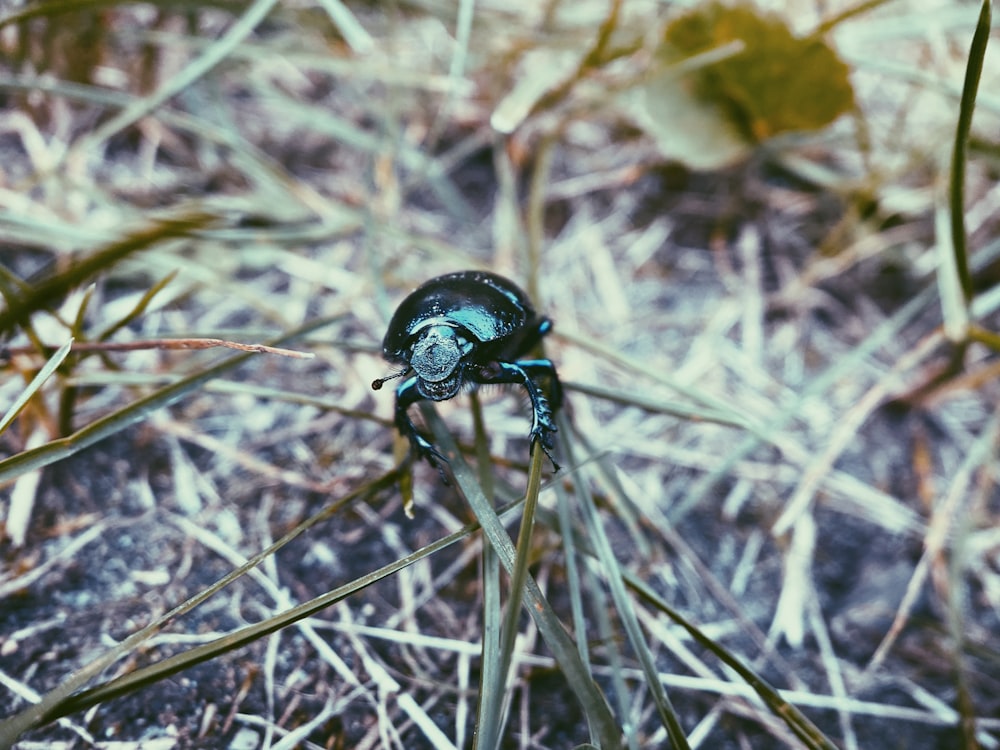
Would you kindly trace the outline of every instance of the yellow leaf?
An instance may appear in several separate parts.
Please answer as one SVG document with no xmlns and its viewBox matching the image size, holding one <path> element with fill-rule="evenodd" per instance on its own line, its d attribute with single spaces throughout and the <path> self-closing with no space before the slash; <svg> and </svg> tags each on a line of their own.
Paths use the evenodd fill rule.
<svg viewBox="0 0 1000 750">
<path fill-rule="evenodd" d="M 695 94 L 700 100 L 716 105 L 726 118 L 755 143 L 784 132 L 817 130 L 829 124 L 853 107 L 854 99 L 848 67 L 821 36 L 796 37 L 782 18 L 774 14 L 763 13 L 750 3 L 731 4 L 712 1 L 678 18 L 668 26 L 660 51 L 663 61 L 669 64 L 735 41 L 744 45 L 740 53 L 699 69 L 693 76 Z"/>
</svg>

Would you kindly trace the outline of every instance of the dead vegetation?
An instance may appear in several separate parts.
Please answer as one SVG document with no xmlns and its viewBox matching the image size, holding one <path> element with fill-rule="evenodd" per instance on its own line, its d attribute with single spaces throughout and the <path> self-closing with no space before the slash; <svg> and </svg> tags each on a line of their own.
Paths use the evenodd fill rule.
<svg viewBox="0 0 1000 750">
<path fill-rule="evenodd" d="M 0 741 L 27 748 L 546 747 L 691 747 L 994 748 L 1000 746 L 1000 553 L 998 305 L 997 71 L 988 54 L 957 197 L 952 144 L 971 101 L 966 76 L 978 8 L 961 2 L 775 3 L 800 35 L 821 27 L 849 71 L 856 109 L 812 133 L 782 133 L 756 113 L 740 127 L 692 132 L 671 119 L 637 117 L 635 93 L 667 95 L 656 41 L 681 10 L 654 2 L 349 4 L 335 0 L 133 4 L 0 4 L 0 310 L 3 341 L 0 452 Z M 545 345 L 569 392 L 557 442 L 562 472 L 538 478 L 519 392 L 492 390 L 442 403 L 424 415 L 440 446 L 458 439 L 450 486 L 424 464 L 400 472 L 390 393 L 369 388 L 386 369 L 378 348 L 394 304 L 426 278 L 461 268 L 488 268 L 519 280 L 556 326 Z M 700 137 L 727 159 L 706 169 L 704 151 L 683 166 L 663 151 L 693 152 Z M 740 53 L 723 37 L 691 70 Z M 219 342 L 278 348 L 266 353 L 203 347 Z"/>
</svg>

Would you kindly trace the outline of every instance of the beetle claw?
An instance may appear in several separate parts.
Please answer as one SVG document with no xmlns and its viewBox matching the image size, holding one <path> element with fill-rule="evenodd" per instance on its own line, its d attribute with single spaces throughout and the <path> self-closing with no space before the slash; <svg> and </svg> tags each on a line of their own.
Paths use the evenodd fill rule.
<svg viewBox="0 0 1000 750">
<path fill-rule="evenodd" d="M 449 465 L 448 459 L 435 448 L 433 444 L 426 439 L 415 430 L 411 430 L 408 435 L 411 446 L 410 457 L 413 458 L 426 460 L 431 466 L 437 470 L 443 482 L 447 485 L 451 484 L 445 471 L 445 466 Z"/>
<path fill-rule="evenodd" d="M 554 472 L 559 472 L 561 468 L 560 464 L 553 458 L 552 454 L 548 448 L 543 444 L 542 446 L 545 454 L 549 460 Z"/>
<path fill-rule="evenodd" d="M 448 461 L 431 443 L 418 433 L 415 432 L 411 434 L 410 439 L 413 450 L 418 456 L 427 460 L 433 464 L 440 462 L 448 463 Z"/>
<path fill-rule="evenodd" d="M 558 432 L 558 427 L 550 421 L 551 412 L 535 414 L 535 424 L 530 433 L 530 438 L 532 446 L 537 441 L 541 446 L 543 451 L 548 458 L 555 472 L 560 471 L 560 466 L 553 456 L 551 451 L 554 447 L 553 433 Z"/>
<path fill-rule="evenodd" d="M 531 436 L 531 441 L 532 445 L 537 442 L 541 447 L 551 464 L 554 472 L 558 472 L 561 468 L 559 464 L 554 458 L 551 451 L 554 447 L 551 432 L 546 429 L 537 434 L 533 432 Z"/>
</svg>

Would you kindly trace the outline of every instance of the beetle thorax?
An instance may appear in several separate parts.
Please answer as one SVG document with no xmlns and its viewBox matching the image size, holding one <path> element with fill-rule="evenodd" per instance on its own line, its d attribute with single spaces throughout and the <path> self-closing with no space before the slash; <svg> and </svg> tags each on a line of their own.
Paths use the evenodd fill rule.
<svg viewBox="0 0 1000 750">
<path fill-rule="evenodd" d="M 410 362 L 419 379 L 418 388 L 424 396 L 433 400 L 443 400 L 451 398 L 456 395 L 462 384 L 461 359 L 471 349 L 471 345 L 451 326 L 438 324 L 429 326 L 422 331 L 420 337 L 413 346 Z"/>
</svg>

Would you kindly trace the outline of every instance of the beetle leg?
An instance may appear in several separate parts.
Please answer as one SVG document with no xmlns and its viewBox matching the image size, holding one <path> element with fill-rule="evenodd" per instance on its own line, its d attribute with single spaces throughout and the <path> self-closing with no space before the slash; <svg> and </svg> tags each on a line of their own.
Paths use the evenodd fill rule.
<svg viewBox="0 0 1000 750">
<path fill-rule="evenodd" d="M 550 452 L 554 446 L 552 435 L 558 429 L 552 420 L 553 409 L 537 384 L 532 378 L 531 372 L 556 376 L 552 363 L 547 360 L 527 360 L 517 362 L 509 362 L 499 361 L 495 363 L 496 371 L 484 368 L 473 376 L 477 383 L 486 384 L 518 383 L 524 386 L 532 403 L 533 413 L 532 426 L 529 434 L 532 443 L 539 442 L 556 472 L 560 468 Z"/>
<path fill-rule="evenodd" d="M 444 476 L 441 463 L 448 464 L 447 459 L 425 438 L 420 434 L 408 413 L 408 407 L 417 402 L 425 399 L 419 392 L 417 388 L 418 377 L 414 376 L 402 382 L 396 390 L 395 424 L 400 433 L 409 440 L 413 453 L 419 457 L 425 459 Z"/>
<path fill-rule="evenodd" d="M 553 363 L 547 359 L 536 359 L 534 360 L 518 360 L 517 364 L 533 377 L 540 375 L 549 377 L 549 401 L 553 412 L 558 411 L 563 405 L 563 395 L 562 386 Z"/>
</svg>

